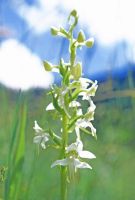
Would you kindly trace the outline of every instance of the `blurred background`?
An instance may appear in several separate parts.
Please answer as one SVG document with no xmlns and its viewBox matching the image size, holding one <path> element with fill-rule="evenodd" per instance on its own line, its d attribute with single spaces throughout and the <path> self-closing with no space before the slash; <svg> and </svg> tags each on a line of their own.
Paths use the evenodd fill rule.
<svg viewBox="0 0 135 200">
<path fill-rule="evenodd" d="M 83 62 L 83 76 L 99 82 L 99 87 L 94 101 L 97 107 L 95 115 L 94 125 L 97 130 L 98 141 L 96 141 L 89 136 L 85 136 L 85 148 L 96 154 L 97 158 L 91 162 L 93 169 L 92 171 L 82 170 L 77 174 L 77 178 L 69 187 L 69 200 L 86 200 L 134 200 L 135 196 L 134 182 L 135 164 L 135 135 L 134 131 L 135 127 L 135 28 L 134 21 L 135 17 L 134 6 L 134 0 L 76 0 L 72 1 L 68 0 L 0 0 L 0 162 L 1 172 L 6 169 L 6 180 L 0 182 L 0 198 L 6 200 L 59 200 L 59 172 L 58 168 L 50 169 L 51 163 L 57 159 L 57 153 L 49 149 L 45 151 L 40 150 L 39 155 L 33 143 L 34 130 L 33 130 L 34 120 L 37 120 L 42 127 L 48 127 L 53 125 L 54 130 L 59 131 L 59 123 L 52 114 L 46 114 L 45 109 L 51 99 L 47 94 L 50 84 L 60 82 L 59 75 L 45 72 L 42 63 L 43 60 L 47 60 L 56 65 L 61 57 L 68 62 L 68 44 L 65 39 L 58 37 L 52 37 L 50 33 L 50 27 L 52 26 L 68 28 L 67 19 L 69 12 L 73 9 L 77 9 L 79 16 L 79 23 L 74 34 L 76 35 L 79 29 L 83 29 L 87 38 L 94 37 L 95 41 L 93 48 L 89 49 L 85 48 L 79 50 L 77 59 Z"/>
</svg>

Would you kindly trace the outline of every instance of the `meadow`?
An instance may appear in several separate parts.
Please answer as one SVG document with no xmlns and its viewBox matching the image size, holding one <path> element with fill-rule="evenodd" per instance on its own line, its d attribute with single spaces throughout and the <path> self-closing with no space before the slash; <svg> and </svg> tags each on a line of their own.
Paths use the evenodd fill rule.
<svg viewBox="0 0 135 200">
<path fill-rule="evenodd" d="M 57 159 L 57 153 L 49 149 L 39 151 L 33 143 L 34 131 L 33 132 L 34 120 L 38 120 L 41 127 L 53 126 L 53 129 L 59 132 L 59 120 L 51 113 L 48 115 L 45 110 L 45 108 L 50 101 L 50 97 L 48 96 L 46 91 L 39 89 L 35 89 L 24 92 L 11 90 L 1 85 L 0 88 L 0 167 L 7 167 L 5 180 L 0 182 L 0 199 L 7 200 L 59 200 L 60 191 L 59 169 L 58 167 L 51 169 L 50 166 L 53 161 Z M 97 158 L 89 162 L 93 168 L 92 170 L 79 170 L 75 179 L 69 186 L 69 200 L 109 200 L 134 200 L 135 196 L 134 182 L 135 160 L 135 101 L 134 97 L 117 95 L 117 97 L 113 97 L 106 99 L 102 90 L 102 87 L 99 87 L 95 101 L 97 107 L 95 115 L 94 125 L 97 130 L 97 141 L 93 139 L 90 135 L 84 136 L 88 138 L 84 142 L 85 148 L 93 152 Z"/>
</svg>

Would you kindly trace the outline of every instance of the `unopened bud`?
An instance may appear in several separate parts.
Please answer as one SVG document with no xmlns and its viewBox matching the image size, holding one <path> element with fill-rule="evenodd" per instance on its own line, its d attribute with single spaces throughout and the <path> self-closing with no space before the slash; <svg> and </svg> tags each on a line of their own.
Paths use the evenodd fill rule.
<svg viewBox="0 0 135 200">
<path fill-rule="evenodd" d="M 71 15 L 75 17 L 77 16 L 77 11 L 76 10 L 72 10 L 70 14 Z"/>
<path fill-rule="evenodd" d="M 78 35 L 77 40 L 79 43 L 83 43 L 85 40 L 85 36 L 83 31 L 81 30 Z"/>
<path fill-rule="evenodd" d="M 82 65 L 79 61 L 75 66 L 71 68 L 71 73 L 73 76 L 75 80 L 77 80 L 81 77 L 82 73 Z"/>
<path fill-rule="evenodd" d="M 55 36 L 58 35 L 59 31 L 57 28 L 53 27 L 51 27 L 51 34 Z"/>
<path fill-rule="evenodd" d="M 86 40 L 85 45 L 89 48 L 91 48 L 92 47 L 94 43 L 94 39 L 93 38 L 89 38 L 91 39 Z"/>
<path fill-rule="evenodd" d="M 46 61 L 43 62 L 45 70 L 47 71 L 51 71 L 53 67 L 51 63 Z"/>
</svg>

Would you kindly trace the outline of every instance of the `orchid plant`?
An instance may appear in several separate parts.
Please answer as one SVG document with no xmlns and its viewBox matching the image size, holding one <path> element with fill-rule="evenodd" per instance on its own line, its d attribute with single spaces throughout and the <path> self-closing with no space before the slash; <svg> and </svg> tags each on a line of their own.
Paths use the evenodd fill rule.
<svg viewBox="0 0 135 200">
<path fill-rule="evenodd" d="M 34 127 L 35 132 L 35 136 L 33 140 L 34 143 L 39 145 L 41 148 L 45 149 L 49 147 L 48 142 L 52 142 L 56 144 L 56 146 L 53 145 L 54 149 L 56 147 L 60 152 L 60 157 L 52 163 L 51 168 L 52 168 L 58 165 L 60 169 L 61 177 L 61 200 L 67 200 L 67 188 L 68 182 L 72 179 L 72 175 L 76 173 L 79 168 L 83 169 L 85 168 L 92 169 L 91 165 L 83 159 L 93 159 L 97 157 L 89 151 L 83 150 L 83 142 L 81 136 L 82 132 L 89 134 L 96 138 L 96 130 L 92 124 L 92 122 L 94 119 L 94 114 L 96 107 L 91 98 L 96 95 L 95 94 L 98 87 L 97 81 L 93 81 L 86 78 L 82 77 L 82 63 L 76 61 L 76 52 L 78 48 L 82 48 L 84 46 L 91 48 L 94 42 L 93 38 L 88 39 L 86 40 L 84 32 L 81 29 L 79 32 L 77 38 L 74 38 L 73 31 L 76 26 L 78 22 L 78 15 L 75 9 L 70 14 L 68 18 L 69 24 L 69 29 L 67 30 L 61 27 L 59 28 L 52 27 L 51 30 L 52 35 L 57 36 L 61 36 L 69 40 L 69 51 L 70 59 L 68 63 L 65 63 L 63 59 L 60 59 L 59 65 L 54 65 L 47 61 L 44 61 L 44 67 L 46 71 L 49 71 L 59 73 L 61 77 L 61 85 L 59 86 L 53 85 L 49 93 L 52 97 L 52 102 L 46 107 L 46 111 L 51 112 L 56 112 L 60 118 L 62 126 L 59 134 L 57 134 L 50 128 L 45 130 L 40 127 L 36 120 Z M 88 107 L 86 112 L 84 113 L 83 107 L 79 101 L 79 99 L 85 100 L 89 106 Z M 73 134 L 75 134 L 75 140 L 69 145 L 69 141 L 73 140 Z"/>
</svg>

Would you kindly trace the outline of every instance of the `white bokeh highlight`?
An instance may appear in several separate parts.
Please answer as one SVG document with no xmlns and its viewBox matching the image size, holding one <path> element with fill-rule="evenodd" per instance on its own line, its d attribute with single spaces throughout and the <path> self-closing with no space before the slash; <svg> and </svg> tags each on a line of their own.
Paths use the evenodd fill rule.
<svg viewBox="0 0 135 200">
<path fill-rule="evenodd" d="M 7 86 L 15 89 L 19 89 L 26 90 L 30 88 L 35 87 L 48 88 L 51 83 L 52 85 L 53 79 L 53 77 L 51 73 L 47 73 L 44 69 L 42 62 L 38 56 L 34 54 L 25 46 L 16 40 L 14 39 L 9 39 L 2 43 L 0 47 L 0 81 Z"/>
<path fill-rule="evenodd" d="M 124 39 L 131 42 L 131 43 L 135 43 L 135 28 L 134 24 L 135 14 L 134 10 L 135 4 L 135 0 L 101 0 L 103 1 L 95 0 L 76 0 L 72 1 L 66 0 L 54 0 L 48 1 L 42 0 L 38 0 L 38 6 L 34 5 L 30 6 L 24 3 L 18 8 L 18 13 L 21 17 L 25 19 L 29 26 L 34 29 L 36 33 L 40 33 L 45 31 L 49 29 L 53 25 L 60 25 L 65 22 L 67 15 L 72 9 L 76 9 L 78 11 L 80 18 L 80 24 L 84 24 L 88 31 L 99 40 L 102 44 L 108 44 L 116 42 L 120 40 Z M 61 12 L 62 9 L 68 12 Z"/>
</svg>

